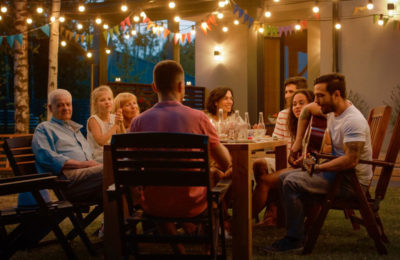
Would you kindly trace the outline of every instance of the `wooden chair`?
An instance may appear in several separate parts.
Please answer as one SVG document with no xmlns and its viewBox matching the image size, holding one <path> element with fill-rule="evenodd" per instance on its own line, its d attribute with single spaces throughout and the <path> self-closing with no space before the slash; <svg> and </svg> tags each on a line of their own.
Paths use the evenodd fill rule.
<svg viewBox="0 0 400 260">
<path fill-rule="evenodd" d="M 4 196 L 26 192 L 31 192 L 38 203 L 37 206 L 20 208 L 11 207 L 0 210 L 0 227 L 2 227 L 2 234 L 0 237 L 0 259 L 8 259 L 18 250 L 29 248 L 43 238 L 49 231 L 53 231 L 64 250 L 68 259 L 78 259 L 59 226 L 61 221 L 68 217 L 74 226 L 83 241 L 93 255 L 96 255 L 85 232 L 81 229 L 73 210 L 73 206 L 67 201 L 53 201 L 50 203 L 46 203 L 39 190 L 46 189 L 57 189 L 58 185 L 56 181 L 57 177 L 49 174 L 35 174 L 8 178 L 0 179 L 0 196 Z M 9 232 L 4 229 L 7 225 Z"/>
<path fill-rule="evenodd" d="M 29 134 L 30 135 L 18 136 L 13 138 L 5 139 L 4 144 L 4 150 L 15 176 L 23 176 L 29 174 L 33 174 L 37 173 L 35 165 L 35 156 L 32 150 L 32 141 L 33 135 Z M 100 204 L 73 202 L 73 204 L 82 228 L 84 229 L 98 217 L 103 211 L 103 206 L 104 205 Z M 73 229 L 67 236 L 68 240 L 72 240 L 78 235 L 77 230 Z M 59 193 L 55 195 L 57 195 L 59 199 L 63 199 L 63 195 Z M 91 206 L 95 206 L 93 210 L 89 211 Z M 82 213 L 88 213 L 84 218 Z"/>
<path fill-rule="evenodd" d="M 382 167 L 381 173 L 375 191 L 375 198 L 368 197 L 362 190 L 354 169 L 348 171 L 338 172 L 328 194 L 321 202 L 322 206 L 314 222 L 307 231 L 306 237 L 306 241 L 303 253 L 307 254 L 312 252 L 321 229 L 329 210 L 332 209 L 346 209 L 359 210 L 361 217 L 351 216 L 352 221 L 361 224 L 365 226 L 370 237 L 374 240 L 376 248 L 379 254 L 387 254 L 387 250 L 384 244 L 389 242 L 385 234 L 382 222 L 379 216 L 379 204 L 384 198 L 400 148 L 400 113 L 394 126 L 392 135 L 384 161 L 374 160 L 370 163 L 377 167 Z M 351 179 L 351 184 L 356 194 L 355 200 L 344 200 L 335 197 L 340 187 L 341 182 L 345 174 Z M 319 155 L 326 158 L 327 156 Z"/>
<path fill-rule="evenodd" d="M 225 259 L 225 239 L 223 225 L 222 199 L 231 181 L 221 182 L 213 188 L 210 187 L 208 151 L 208 136 L 182 133 L 130 133 L 128 134 L 114 135 L 111 142 L 112 157 L 115 185 L 115 191 L 109 189 L 108 196 L 117 200 L 119 223 L 122 245 L 122 251 L 127 259 L 131 253 L 138 259 L 144 258 L 155 259 L 165 258 L 172 259 L 183 257 L 188 258 L 196 258 L 201 256 L 207 259 L 216 259 L 218 254 L 218 236 L 222 247 L 219 257 Z M 138 186 L 201 186 L 207 188 L 207 200 L 208 204 L 207 211 L 199 216 L 188 218 L 168 218 L 152 216 L 134 208 L 130 190 Z M 188 222 L 205 224 L 205 234 L 189 235 L 181 234 L 175 236 L 155 233 L 151 234 L 140 234 L 136 229 L 136 224 L 144 221 L 152 221 L 156 223 L 169 222 L 181 223 Z M 204 254 L 173 255 L 166 253 L 157 253 L 149 254 L 143 251 L 140 245 L 144 243 L 161 243 L 206 244 L 208 249 Z M 125 199 L 129 209 L 124 211 L 124 203 Z"/>
</svg>

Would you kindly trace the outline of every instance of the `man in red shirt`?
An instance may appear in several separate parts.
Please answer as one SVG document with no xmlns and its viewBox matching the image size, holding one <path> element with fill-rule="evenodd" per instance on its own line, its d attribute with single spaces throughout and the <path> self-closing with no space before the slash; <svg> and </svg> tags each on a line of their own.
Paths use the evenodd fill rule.
<svg viewBox="0 0 400 260">
<path fill-rule="evenodd" d="M 157 93 L 159 102 L 150 109 L 144 112 L 133 120 L 130 127 L 130 132 L 177 132 L 209 135 L 209 147 L 210 154 L 222 171 L 228 170 L 231 166 L 231 158 L 229 152 L 219 141 L 218 135 L 205 114 L 201 111 L 185 106 L 181 103 L 185 95 L 184 72 L 181 65 L 171 60 L 166 60 L 158 63 L 155 67 L 153 73 L 153 90 Z M 206 193 L 206 188 L 202 187 L 146 187 L 144 190 L 144 196 L 143 207 L 146 212 L 152 215 L 166 217 L 192 217 L 200 214 L 207 208 Z M 164 232 L 175 233 L 176 229 L 174 223 L 169 223 L 163 227 Z M 176 249 L 182 253 L 184 252 L 183 247 L 179 247 Z"/>
</svg>

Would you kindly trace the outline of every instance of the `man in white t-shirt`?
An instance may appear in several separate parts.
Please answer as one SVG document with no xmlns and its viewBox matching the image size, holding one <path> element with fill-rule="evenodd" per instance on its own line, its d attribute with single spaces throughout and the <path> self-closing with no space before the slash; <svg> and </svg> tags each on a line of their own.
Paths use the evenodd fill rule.
<svg viewBox="0 0 400 260">
<path fill-rule="evenodd" d="M 344 76 L 337 74 L 328 74 L 316 78 L 314 88 L 315 102 L 304 107 L 299 119 L 297 137 L 291 149 L 291 156 L 298 164 L 302 163 L 301 151 L 302 139 L 311 116 L 325 114 L 328 121 L 328 130 L 331 138 L 332 148 L 332 154 L 339 157 L 330 161 L 314 165 L 314 173 L 311 177 L 308 172 L 299 169 L 285 173 L 280 176 L 280 183 L 283 205 L 285 210 L 287 234 L 284 238 L 275 242 L 269 247 L 263 249 L 268 252 L 280 252 L 298 250 L 302 248 L 304 236 L 304 220 L 303 201 L 309 194 L 326 194 L 335 176 L 335 171 L 339 171 L 354 168 L 363 190 L 366 192 L 372 176 L 372 166 L 358 164 L 359 159 L 372 160 L 372 151 L 369 127 L 366 120 L 357 108 L 352 105 L 346 98 L 346 90 Z M 345 176 L 341 186 L 339 196 L 344 197 L 352 197 L 354 194 L 349 181 Z M 306 168 L 310 168 L 311 164 L 306 163 Z"/>
</svg>

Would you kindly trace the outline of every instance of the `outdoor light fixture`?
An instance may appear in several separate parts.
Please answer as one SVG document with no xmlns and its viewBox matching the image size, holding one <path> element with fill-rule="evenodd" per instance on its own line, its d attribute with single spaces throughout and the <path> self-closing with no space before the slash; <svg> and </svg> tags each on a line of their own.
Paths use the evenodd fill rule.
<svg viewBox="0 0 400 260">
<path fill-rule="evenodd" d="M 281 0 L 272 0 L 275 2 L 279 2 Z"/>
<path fill-rule="evenodd" d="M 27 18 L 26 22 L 29 24 L 32 24 L 33 20 L 31 18 Z"/>
<path fill-rule="evenodd" d="M 271 13 L 268 9 L 265 13 L 265 17 L 270 18 L 271 17 Z"/>
<path fill-rule="evenodd" d="M 367 8 L 368 10 L 372 10 L 374 8 L 374 4 L 373 4 L 372 0 L 368 0 Z"/>
<path fill-rule="evenodd" d="M 318 5 L 318 1 L 316 1 L 315 4 L 312 9 L 313 13 L 317 14 L 317 12 L 318 14 L 320 10 Z"/>
<path fill-rule="evenodd" d="M 222 53 L 222 47 L 218 46 L 217 45 L 214 49 L 213 55 L 214 53 L 214 59 L 217 61 L 221 61 L 223 60 Z"/>
<path fill-rule="evenodd" d="M 239 21 L 236 19 L 235 21 L 234 19 L 234 23 L 233 21 L 234 25 L 239 25 Z"/>
<path fill-rule="evenodd" d="M 140 19 L 139 16 L 135 15 L 133 18 L 134 22 L 139 22 Z"/>
<path fill-rule="evenodd" d="M 125 34 L 124 35 L 125 39 L 129 39 L 130 37 L 131 36 L 127 33 Z"/>
<path fill-rule="evenodd" d="M 6 13 L 8 10 L 9 9 L 5 6 L 1 6 L 1 11 L 2 13 Z"/>
<path fill-rule="evenodd" d="M 88 51 L 86 54 L 87 58 L 92 58 L 93 56 L 92 52 Z"/>
<path fill-rule="evenodd" d="M 137 35 L 137 33 L 135 29 L 134 28 L 131 32 L 131 33 L 133 36 Z"/>
<path fill-rule="evenodd" d="M 220 13 L 220 11 L 217 15 L 218 20 L 219 19 L 222 19 L 224 17 L 223 13 Z"/>
<path fill-rule="evenodd" d="M 43 12 L 43 8 L 41 7 L 39 7 L 36 9 L 37 13 L 42 14 Z"/>
<path fill-rule="evenodd" d="M 107 55 L 111 54 L 111 50 L 108 48 L 106 48 L 105 51 Z"/>
<path fill-rule="evenodd" d="M 195 28 L 196 27 L 192 26 L 191 33 L 191 35 L 195 35 L 196 33 Z"/>
<path fill-rule="evenodd" d="M 83 25 L 79 23 L 77 25 L 77 29 L 80 30 L 83 28 Z"/>
<path fill-rule="evenodd" d="M 227 26 L 223 26 L 222 31 L 224 32 L 228 32 L 229 28 Z"/>
<path fill-rule="evenodd" d="M 201 27 L 205 30 L 206 30 L 208 26 L 206 22 L 202 22 L 201 25 Z"/>
<path fill-rule="evenodd" d="M 383 26 L 384 25 L 383 14 L 380 14 L 379 18 L 377 22 L 379 26 Z"/>
<path fill-rule="evenodd" d="M 61 16 L 60 15 L 59 20 L 61 23 L 65 22 L 65 17 Z"/>
<path fill-rule="evenodd" d="M 258 30 L 259 33 L 264 33 L 264 27 L 262 24 Z"/>
<path fill-rule="evenodd" d="M 143 10 L 140 14 L 141 17 L 145 18 L 146 16 L 145 12 Z"/>
<path fill-rule="evenodd" d="M 341 24 L 339 22 L 335 24 L 335 28 L 336 30 L 340 30 L 341 28 Z"/>
<path fill-rule="evenodd" d="M 121 6 L 121 10 L 124 12 L 126 12 L 128 9 L 127 5 L 125 4 L 127 3 L 123 3 Z"/>
<path fill-rule="evenodd" d="M 54 22 L 55 21 L 55 17 L 53 16 L 51 16 L 50 19 L 51 22 Z"/>
<path fill-rule="evenodd" d="M 85 7 L 83 4 L 80 4 L 78 7 L 78 11 L 80 12 L 84 12 L 86 8 Z"/>
<path fill-rule="evenodd" d="M 97 17 L 95 21 L 96 23 L 97 24 L 101 24 L 102 23 L 102 19 L 98 17 L 98 19 Z"/>
<path fill-rule="evenodd" d="M 109 29 L 109 28 L 108 24 L 103 24 L 103 29 L 107 29 L 105 30 Z"/>
<path fill-rule="evenodd" d="M 298 22 L 295 26 L 295 30 L 299 31 L 301 28 L 301 26 Z"/>
<path fill-rule="evenodd" d="M 173 9 L 173 7 L 174 9 L 176 5 L 174 1 L 170 1 L 169 4 L 169 8 Z"/>
<path fill-rule="evenodd" d="M 60 43 L 62 47 L 65 47 L 67 44 L 65 40 L 62 40 L 61 43 Z"/>
<path fill-rule="evenodd" d="M 175 16 L 174 19 L 175 22 L 179 22 L 181 20 L 179 16 Z"/>
</svg>

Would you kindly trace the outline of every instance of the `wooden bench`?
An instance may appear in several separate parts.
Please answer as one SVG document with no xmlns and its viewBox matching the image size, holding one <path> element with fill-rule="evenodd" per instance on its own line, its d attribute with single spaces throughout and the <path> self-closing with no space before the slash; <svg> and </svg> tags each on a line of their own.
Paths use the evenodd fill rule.
<svg viewBox="0 0 400 260">
<path fill-rule="evenodd" d="M 12 169 L 7 158 L 6 154 L 4 152 L 3 146 L 5 138 L 6 139 L 11 138 L 19 136 L 25 135 L 27 134 L 0 134 L 0 178 L 5 177 L 10 177 L 12 174 Z"/>
</svg>

